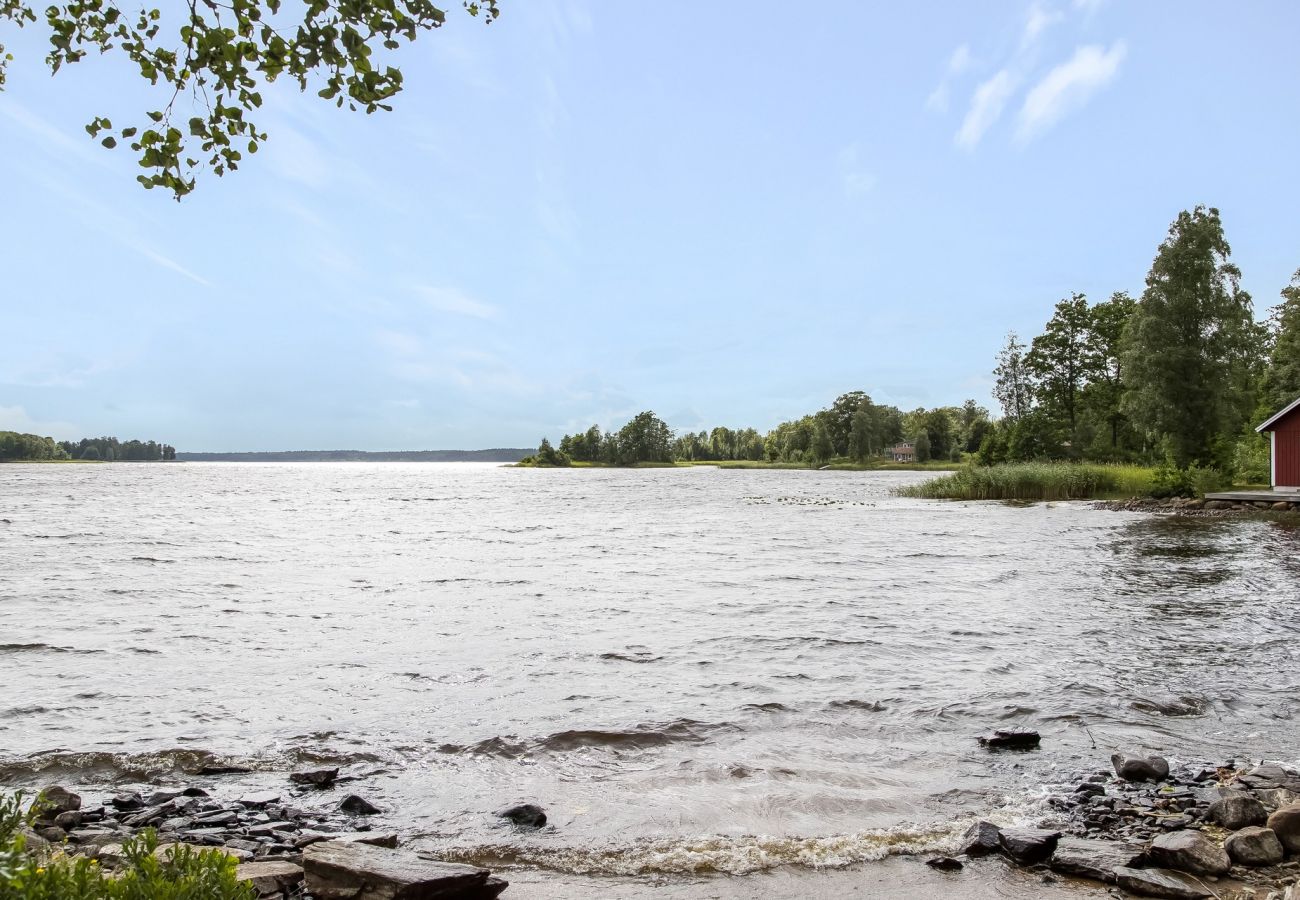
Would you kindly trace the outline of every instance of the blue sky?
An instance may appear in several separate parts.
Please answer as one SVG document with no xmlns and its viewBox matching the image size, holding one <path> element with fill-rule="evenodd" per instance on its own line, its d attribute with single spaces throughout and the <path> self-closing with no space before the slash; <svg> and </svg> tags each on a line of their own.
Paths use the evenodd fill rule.
<svg viewBox="0 0 1300 900">
<path fill-rule="evenodd" d="M 0 26 L 0 38 L 16 56 L 0 106 L 0 427 L 68 437 L 105 433 L 170 441 L 183 450 L 331 448 L 400 449 L 523 446 L 592 424 L 614 425 L 649 407 L 678 428 L 771 426 L 857 388 L 905 408 L 990 399 L 990 367 L 1007 329 L 1035 334 L 1057 299 L 1079 290 L 1098 300 L 1121 288 L 1137 294 L 1156 248 L 1179 209 L 1216 204 L 1261 317 L 1300 262 L 1300 120 L 1294 54 L 1300 4 L 1084 1 L 910 4 L 619 4 L 554 0 L 502 0 L 503 16 L 489 28 L 450 8 L 448 25 L 397 54 L 407 82 L 392 114 L 344 113 L 283 83 L 272 88 L 260 121 L 271 141 L 234 176 L 206 178 L 183 204 L 139 188 L 129 150 L 104 151 L 80 130 L 96 114 L 122 122 L 159 103 L 120 58 L 90 59 L 51 78 L 41 62 L 43 32 Z"/>
</svg>

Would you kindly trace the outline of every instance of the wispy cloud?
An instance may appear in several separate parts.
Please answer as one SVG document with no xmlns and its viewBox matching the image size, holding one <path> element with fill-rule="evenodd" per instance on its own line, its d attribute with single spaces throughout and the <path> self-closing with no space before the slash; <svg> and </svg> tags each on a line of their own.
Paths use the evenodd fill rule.
<svg viewBox="0 0 1300 900">
<path fill-rule="evenodd" d="M 863 164 L 860 148 L 855 144 L 842 149 L 838 155 L 838 166 L 845 194 L 850 197 L 858 196 L 867 193 L 873 189 L 877 181 L 876 176 Z"/>
<path fill-rule="evenodd" d="M 416 285 L 413 290 L 422 297 L 428 306 L 436 311 L 487 319 L 498 319 L 501 313 L 496 306 L 474 299 L 456 288 L 421 285 Z"/>
<path fill-rule="evenodd" d="M 1048 28 L 1064 19 L 1064 13 L 1039 2 L 1034 2 L 1028 10 L 1022 35 L 1021 48 L 1025 49 L 1034 44 Z"/>
<path fill-rule="evenodd" d="M 1126 55 L 1126 45 L 1118 40 L 1107 50 L 1098 44 L 1079 47 L 1071 59 L 1054 68 L 1028 93 L 1019 114 L 1017 137 L 1021 142 L 1030 140 L 1052 126 L 1068 113 L 1083 106 L 1093 94 L 1115 78 Z"/>
<path fill-rule="evenodd" d="M 968 44 L 962 44 L 954 50 L 948 60 L 943 78 L 927 98 L 926 107 L 937 112 L 946 112 L 949 106 L 950 84 L 951 79 L 965 72 L 970 66 L 973 60 Z"/>
<path fill-rule="evenodd" d="M 978 85 L 973 94 L 970 106 L 961 126 L 955 137 L 956 145 L 968 150 L 974 149 L 987 131 L 1000 117 L 1008 100 L 1015 89 L 1017 81 L 1008 69 L 1002 69 L 989 79 Z"/>
</svg>

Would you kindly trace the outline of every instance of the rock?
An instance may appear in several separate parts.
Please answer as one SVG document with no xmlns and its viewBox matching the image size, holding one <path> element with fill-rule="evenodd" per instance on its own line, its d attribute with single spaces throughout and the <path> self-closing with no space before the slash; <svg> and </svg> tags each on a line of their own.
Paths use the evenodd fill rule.
<svg viewBox="0 0 1300 900">
<path fill-rule="evenodd" d="M 238 866 L 236 873 L 238 880 L 250 882 L 259 896 L 266 896 L 282 892 L 289 894 L 303 881 L 304 871 L 301 866 L 285 861 L 247 862 Z"/>
<path fill-rule="evenodd" d="M 82 814 L 80 810 L 68 810 L 70 811 L 61 812 L 56 815 L 53 820 L 55 825 L 66 830 L 71 830 L 78 827 L 82 824 Z"/>
<path fill-rule="evenodd" d="M 1149 850 L 1150 859 L 1157 865 L 1195 874 L 1220 875 L 1227 873 L 1231 866 L 1231 861 L 1226 851 L 1199 831 L 1181 831 L 1161 835 L 1154 839 Z"/>
<path fill-rule="evenodd" d="M 1286 501 L 1277 501 L 1271 504 L 1271 509 L 1274 511 L 1288 511 L 1291 505 Z"/>
<path fill-rule="evenodd" d="M 996 730 L 991 734 L 978 738 L 980 744 L 990 749 L 1032 749 L 1038 747 L 1040 743 L 1040 736 L 1038 732 L 1029 730 L 1019 731 Z"/>
<path fill-rule="evenodd" d="M 539 828 L 545 826 L 548 818 L 542 808 L 534 804 L 520 804 L 499 810 L 494 814 L 498 817 L 507 819 L 517 826 L 531 828 Z"/>
<path fill-rule="evenodd" d="M 1284 850 L 1275 832 L 1269 828 L 1249 826 L 1241 829 L 1228 837 L 1224 843 L 1224 848 L 1233 862 L 1240 865 L 1255 867 L 1275 865 L 1282 862 L 1284 858 Z"/>
<path fill-rule="evenodd" d="M 124 865 L 127 861 L 122 845 L 118 843 L 110 843 L 99 847 L 92 855 L 101 865 L 112 868 Z"/>
<path fill-rule="evenodd" d="M 1141 896 L 1164 898 L 1171 900 L 1203 900 L 1212 896 L 1211 892 L 1191 879 L 1178 873 L 1159 869 L 1137 869 L 1122 867 L 1116 870 L 1117 882 L 1122 889 Z"/>
<path fill-rule="evenodd" d="M 1267 827 L 1274 831 L 1286 852 L 1293 855 L 1300 855 L 1300 801 L 1279 809 L 1270 815 L 1267 820 Z"/>
<path fill-rule="evenodd" d="M 1128 781 L 1160 781 L 1169 776 L 1169 763 L 1163 758 L 1158 756 L 1144 757 L 1117 752 L 1112 755 L 1111 759 L 1114 770 L 1119 777 Z"/>
<path fill-rule="evenodd" d="M 143 805 L 147 807 L 158 806 L 166 804 L 179 799 L 183 796 L 189 796 L 188 791 L 182 792 L 171 790 L 160 790 L 152 792 L 143 802 Z M 200 796 L 208 796 L 205 793 Z"/>
<path fill-rule="evenodd" d="M 292 783 L 314 786 L 323 788 L 331 786 L 338 776 L 340 770 L 336 767 L 292 772 L 289 777 Z"/>
<path fill-rule="evenodd" d="M 219 811 L 199 816 L 194 819 L 194 824 L 204 828 L 231 825 L 238 823 L 239 819 L 238 814 L 232 811 Z"/>
<path fill-rule="evenodd" d="M 273 821 L 256 825 L 247 829 L 249 834 L 255 836 L 276 836 L 286 832 L 293 832 L 299 830 L 296 824 L 288 822 Z"/>
<path fill-rule="evenodd" d="M 1131 867 L 1141 859 L 1143 852 L 1141 846 L 1116 841 L 1088 839 L 1066 836 L 1059 839 L 1050 861 L 1051 869 L 1059 873 L 1088 878 L 1112 884 L 1116 882 L 1115 871 L 1120 868 Z"/>
<path fill-rule="evenodd" d="M 1235 831 L 1245 827 L 1262 825 L 1267 821 L 1268 813 L 1263 804 L 1253 796 L 1239 792 L 1233 792 L 1225 795 L 1211 804 L 1206 814 L 1208 820 L 1229 830 Z"/>
<path fill-rule="evenodd" d="M 198 769 L 194 774 L 201 776 L 212 776 L 234 774 L 247 774 L 253 771 L 249 768 L 235 765 L 226 765 L 215 764 L 211 765 L 205 765 Z"/>
<path fill-rule="evenodd" d="M 279 792 L 273 791 L 265 791 L 246 795 L 240 798 L 239 803 L 243 806 L 250 809 L 262 809 L 271 804 L 278 802 L 280 798 Z"/>
<path fill-rule="evenodd" d="M 961 846 L 961 852 L 971 857 L 985 856 L 1000 849 L 1000 829 L 992 823 L 985 821 L 979 821 L 972 825 L 963 836 Z"/>
<path fill-rule="evenodd" d="M 51 848 L 51 842 L 30 828 L 23 828 L 21 832 L 24 842 L 24 848 L 27 853 L 32 854 L 44 854 L 49 852 Z"/>
<path fill-rule="evenodd" d="M 82 802 L 80 796 L 60 786 L 51 786 L 42 791 L 39 796 L 39 805 L 42 815 L 52 818 L 59 813 L 80 810 Z"/>
<path fill-rule="evenodd" d="M 943 871 L 959 871 L 964 867 L 961 861 L 949 856 L 938 856 L 930 859 L 926 861 L 926 865 L 932 868 Z"/>
<path fill-rule="evenodd" d="M 1106 792 L 1104 785 L 1094 782 L 1082 782 L 1074 789 L 1074 793 L 1081 798 L 1096 797 L 1104 796 Z"/>
<path fill-rule="evenodd" d="M 1001 829 L 999 839 L 1002 849 L 1017 862 L 1024 864 L 1031 864 L 1041 862 L 1051 856 L 1060 837 L 1060 832 L 1033 828 L 1016 827 Z"/>
<path fill-rule="evenodd" d="M 303 867 L 306 892 L 322 900 L 424 900 L 428 898 L 451 900 L 489 900 L 505 889 L 506 883 L 492 877 L 488 870 L 466 865 L 429 860 L 408 851 L 381 848 L 357 843 L 326 841 L 309 846 L 303 853 Z"/>
<path fill-rule="evenodd" d="M 64 842 L 66 838 L 66 832 L 57 826 L 51 825 L 38 828 L 34 831 L 38 836 L 51 844 L 59 844 Z"/>
<path fill-rule="evenodd" d="M 398 841 L 397 834 L 392 832 L 373 832 L 367 831 L 361 832 L 329 833 L 316 830 L 307 830 L 294 837 L 294 846 L 300 849 L 324 841 L 339 841 L 363 843 L 381 847 L 396 848 Z"/>
<path fill-rule="evenodd" d="M 373 815 L 382 812 L 379 808 L 357 795 L 353 794 L 346 797 L 340 802 L 339 807 L 341 811 L 356 815 Z"/>
<path fill-rule="evenodd" d="M 145 804 L 139 793 L 121 793 L 111 798 L 108 802 L 115 809 L 119 811 L 129 811 L 141 809 Z"/>
</svg>

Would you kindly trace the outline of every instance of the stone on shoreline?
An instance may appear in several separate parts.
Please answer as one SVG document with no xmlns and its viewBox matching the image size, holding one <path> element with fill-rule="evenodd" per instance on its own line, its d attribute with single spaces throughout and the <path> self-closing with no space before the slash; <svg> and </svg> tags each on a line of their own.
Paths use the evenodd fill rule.
<svg viewBox="0 0 1300 900">
<path fill-rule="evenodd" d="M 1285 851 L 1293 855 L 1300 855 L 1300 801 L 1281 808 L 1267 818 L 1267 827 L 1275 832 Z"/>
<path fill-rule="evenodd" d="M 358 795 L 353 794 L 347 796 L 340 802 L 339 807 L 341 811 L 356 815 L 372 815 L 380 813 L 380 809 Z"/>
<path fill-rule="evenodd" d="M 1061 835 L 1059 831 L 1022 827 L 1000 829 L 999 840 L 1002 849 L 1014 860 L 1023 864 L 1031 864 L 1041 862 L 1051 856 Z"/>
<path fill-rule="evenodd" d="M 963 837 L 960 851 L 970 857 L 984 856 L 1000 850 L 1000 829 L 992 823 L 985 821 L 980 821 L 972 824 Z"/>
<path fill-rule="evenodd" d="M 1127 781 L 1160 781 L 1168 777 L 1170 769 L 1167 760 L 1159 756 L 1144 757 L 1117 752 L 1112 755 L 1111 760 L 1115 773 L 1121 778 Z"/>
<path fill-rule="evenodd" d="M 1124 842 L 1081 838 L 1066 836 L 1060 838 L 1049 862 L 1051 870 L 1064 874 L 1088 878 L 1113 884 L 1117 881 L 1116 870 L 1133 866 L 1143 857 L 1143 850 L 1140 846 Z"/>
<path fill-rule="evenodd" d="M 283 892 L 288 895 L 303 881 L 304 872 L 301 866 L 285 861 L 266 861 L 262 862 L 247 862 L 237 866 L 236 875 L 241 881 L 249 881 L 259 896 L 267 896 Z"/>
<path fill-rule="evenodd" d="M 937 870 L 944 871 L 959 871 L 963 868 L 963 864 L 960 860 L 947 856 L 939 856 L 926 860 L 926 865 Z"/>
<path fill-rule="evenodd" d="M 1153 840 L 1149 850 L 1149 857 L 1158 865 L 1192 874 L 1219 875 L 1227 873 L 1231 867 L 1231 860 L 1224 849 L 1202 833 L 1195 831 L 1181 831 L 1162 835 Z"/>
<path fill-rule="evenodd" d="M 306 891 L 321 900 L 449 900 L 489 900 L 498 896 L 507 886 L 506 882 L 492 877 L 489 870 L 466 865 L 433 861 L 407 851 L 389 849 L 354 843 L 329 841 L 312 845 L 303 852 L 303 867 Z"/>
<path fill-rule="evenodd" d="M 1233 792 L 1225 795 L 1211 804 L 1206 814 L 1208 820 L 1229 830 L 1234 831 L 1250 826 L 1261 826 L 1267 821 L 1268 813 L 1263 804 L 1253 796 L 1239 792 Z"/>
<path fill-rule="evenodd" d="M 1256 867 L 1275 865 L 1284 860 L 1284 849 L 1275 832 L 1270 828 L 1250 826 L 1242 829 L 1229 836 L 1224 843 L 1224 848 L 1234 863 L 1247 866 Z"/>
<path fill-rule="evenodd" d="M 1017 749 L 1024 750 L 1038 748 L 1041 739 L 1038 732 L 1029 730 L 997 730 L 988 735 L 978 738 L 980 744 L 990 749 Z"/>
<path fill-rule="evenodd" d="M 546 825 L 547 821 L 546 813 L 538 805 L 525 803 L 498 810 L 494 815 L 508 820 L 518 827 L 535 828 L 540 828 Z"/>
<path fill-rule="evenodd" d="M 40 808 L 42 818 L 47 817 L 52 820 L 58 813 L 78 811 L 81 807 L 82 801 L 80 796 L 63 787 L 55 785 L 47 788 L 40 794 L 41 800 Z"/>
<path fill-rule="evenodd" d="M 1178 873 L 1160 869 L 1137 869 L 1122 867 L 1116 869 L 1117 883 L 1122 889 L 1141 896 L 1164 898 L 1171 900 L 1203 900 L 1212 896 L 1211 892 L 1191 879 Z"/>
<path fill-rule="evenodd" d="M 292 772 L 289 776 L 290 781 L 294 783 L 324 788 L 331 786 L 338 776 L 340 770 L 336 767 Z"/>
</svg>

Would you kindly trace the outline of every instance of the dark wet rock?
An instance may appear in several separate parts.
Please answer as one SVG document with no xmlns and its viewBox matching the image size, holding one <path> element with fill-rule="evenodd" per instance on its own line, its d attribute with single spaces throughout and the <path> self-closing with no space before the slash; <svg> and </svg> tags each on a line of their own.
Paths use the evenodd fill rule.
<svg viewBox="0 0 1300 900">
<path fill-rule="evenodd" d="M 1276 765 L 1263 765 L 1258 766 L 1239 776 L 1239 782 L 1250 788 L 1285 788 L 1293 791 L 1300 792 L 1300 774 Z"/>
<path fill-rule="evenodd" d="M 1111 760 L 1115 773 L 1124 780 L 1133 782 L 1142 781 L 1161 781 L 1169 776 L 1169 763 L 1162 757 L 1156 756 L 1144 757 L 1117 752 L 1112 755 Z"/>
<path fill-rule="evenodd" d="M 174 811 L 170 806 L 164 804 L 157 806 L 151 806 L 126 817 L 122 820 L 125 825 L 135 828 L 143 827 L 155 824 L 166 818 Z"/>
<path fill-rule="evenodd" d="M 926 865 L 932 868 L 943 871 L 958 871 L 963 868 L 963 864 L 960 860 L 947 856 L 939 856 L 927 860 Z"/>
<path fill-rule="evenodd" d="M 1059 831 L 1020 827 L 1000 829 L 999 837 L 1000 845 L 1007 854 L 1016 861 L 1023 864 L 1031 864 L 1041 862 L 1051 856 L 1061 835 Z"/>
<path fill-rule="evenodd" d="M 143 805 L 147 807 L 163 805 L 180 799 L 186 796 L 192 796 L 185 792 L 174 790 L 163 790 L 152 791 L 147 798 L 144 798 Z M 206 792 L 200 796 L 207 796 Z"/>
<path fill-rule="evenodd" d="M 80 810 L 82 803 L 81 797 L 65 788 L 57 785 L 46 788 L 40 795 L 40 814 L 51 819 L 59 813 Z"/>
<path fill-rule="evenodd" d="M 1270 815 L 1267 820 L 1267 827 L 1275 832 L 1285 851 L 1292 855 L 1300 855 L 1300 803 L 1293 803 L 1279 809 Z"/>
<path fill-rule="evenodd" d="M 306 785 L 324 788 L 331 786 L 338 776 L 340 770 L 337 767 L 297 771 L 290 774 L 290 781 L 296 784 Z"/>
<path fill-rule="evenodd" d="M 271 804 L 277 803 L 280 799 L 280 794 L 276 791 L 266 791 L 246 795 L 240 798 L 239 803 L 246 808 L 251 809 L 263 809 Z"/>
<path fill-rule="evenodd" d="M 250 835 L 257 836 L 273 836 L 298 831 L 298 825 L 290 822 L 274 821 L 262 823 L 249 827 L 247 830 Z"/>
<path fill-rule="evenodd" d="M 238 823 L 239 817 L 237 813 L 233 811 L 219 811 L 195 817 L 194 823 L 204 828 L 211 827 L 231 825 Z"/>
<path fill-rule="evenodd" d="M 1224 843 L 1224 848 L 1233 862 L 1237 864 L 1252 867 L 1274 866 L 1284 860 L 1284 849 L 1275 832 L 1269 828 L 1250 826 L 1241 829 L 1228 837 Z"/>
<path fill-rule="evenodd" d="M 362 843 L 389 848 L 396 848 L 398 841 L 396 833 L 372 831 L 342 832 L 325 832 L 318 830 L 308 830 L 292 836 L 295 848 L 301 849 L 325 841 L 337 841 Z"/>
<path fill-rule="evenodd" d="M 183 796 L 190 797 L 206 797 L 210 796 L 206 790 L 200 787 L 194 786 L 186 788 L 181 792 Z"/>
<path fill-rule="evenodd" d="M 971 857 L 985 856 L 997 851 L 1001 848 L 999 827 L 987 821 L 979 821 L 972 825 L 963 836 L 961 844 L 961 852 Z"/>
<path fill-rule="evenodd" d="M 281 861 L 266 861 L 240 864 L 236 871 L 236 875 L 240 880 L 250 882 L 259 896 L 267 896 L 279 893 L 291 893 L 302 883 L 304 876 L 303 868 L 297 864 Z"/>
<path fill-rule="evenodd" d="M 1115 869 L 1134 866 L 1143 857 L 1143 850 L 1139 845 L 1116 841 L 1088 839 L 1065 836 L 1059 839 L 1050 861 L 1050 867 L 1057 872 L 1112 883 L 1116 882 Z"/>
<path fill-rule="evenodd" d="M 499 810 L 494 814 L 498 817 L 506 819 L 518 827 L 537 828 L 545 826 L 547 822 L 547 816 L 542 808 L 534 804 L 520 804 Z"/>
<path fill-rule="evenodd" d="M 33 854 L 43 854 L 49 852 L 51 848 L 51 842 L 31 828 L 23 828 L 22 833 L 24 840 L 24 848 L 26 852 Z"/>
<path fill-rule="evenodd" d="M 1183 831 L 1175 833 L 1161 835 L 1153 841 L 1149 850 L 1149 857 L 1157 865 L 1189 873 L 1209 875 L 1221 875 L 1227 873 L 1231 866 L 1231 860 L 1224 849 L 1199 831 Z"/>
<path fill-rule="evenodd" d="M 232 849 L 245 851 L 251 854 L 255 854 L 261 850 L 263 845 L 259 842 L 255 840 L 240 838 L 228 839 L 224 842 L 224 847 L 229 850 Z"/>
<path fill-rule="evenodd" d="M 66 830 L 71 830 L 78 827 L 82 824 L 82 813 L 78 810 L 71 810 L 58 813 L 53 819 L 53 824 Z"/>
<path fill-rule="evenodd" d="M 489 900 L 499 895 L 507 883 L 493 878 L 488 870 L 471 866 L 434 861 L 407 851 L 382 848 L 357 843 L 326 841 L 309 846 L 302 855 L 306 891 L 321 900 L 424 900 L 429 897 L 450 900 Z"/>
<path fill-rule="evenodd" d="M 380 813 L 381 810 L 360 796 L 353 794 L 346 797 L 339 803 L 339 809 L 344 812 L 355 815 L 372 815 Z"/>
<path fill-rule="evenodd" d="M 108 804 L 118 811 L 129 811 L 141 809 L 145 804 L 140 794 L 133 792 L 127 792 L 118 794 L 109 799 Z"/>
<path fill-rule="evenodd" d="M 1160 869 L 1137 869 L 1122 867 L 1115 870 L 1119 887 L 1136 895 L 1174 900 L 1203 900 L 1212 896 L 1210 891 L 1194 880 L 1179 873 Z"/>
<path fill-rule="evenodd" d="M 1253 796 L 1239 792 L 1233 792 L 1222 797 L 1211 804 L 1206 813 L 1207 820 L 1233 831 L 1250 826 L 1261 826 L 1267 821 L 1268 813 L 1263 804 Z"/>
<path fill-rule="evenodd" d="M 1080 783 L 1074 790 L 1075 794 L 1082 798 L 1095 798 L 1102 797 L 1107 793 L 1104 784 L 1089 781 Z"/>
<path fill-rule="evenodd" d="M 1040 743 L 1040 736 L 1038 732 L 1030 730 L 997 730 L 988 735 L 978 738 L 980 744 L 990 749 L 1008 749 L 1025 750 L 1037 748 Z"/>
</svg>

